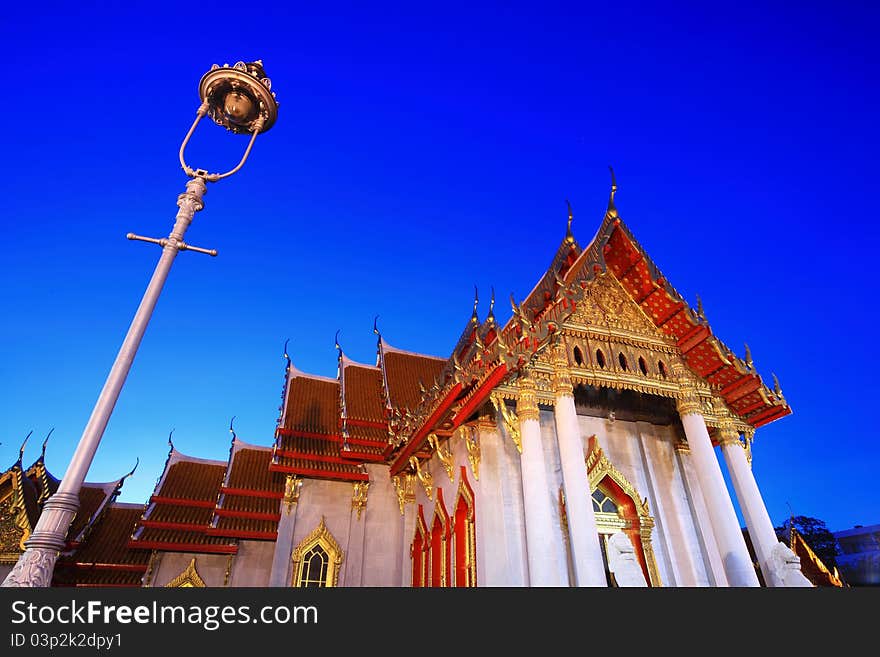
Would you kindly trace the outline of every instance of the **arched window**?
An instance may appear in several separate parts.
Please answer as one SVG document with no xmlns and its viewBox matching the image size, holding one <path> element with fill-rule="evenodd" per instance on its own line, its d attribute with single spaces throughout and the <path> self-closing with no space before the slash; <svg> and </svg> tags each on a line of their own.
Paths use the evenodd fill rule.
<svg viewBox="0 0 880 657">
<path fill-rule="evenodd" d="M 639 368 L 643 375 L 647 375 L 648 373 L 646 362 L 644 358 L 640 356 L 638 360 Z"/>
<path fill-rule="evenodd" d="M 658 362 L 658 370 L 660 374 L 663 378 L 667 378 L 667 370 L 665 365 L 663 361 L 661 360 L 659 361 Z"/>
<path fill-rule="evenodd" d="M 297 586 L 304 587 L 322 587 L 326 586 L 326 579 L 330 560 L 329 555 L 325 549 L 320 544 L 316 544 L 309 549 L 303 556 L 302 573 Z"/>
<path fill-rule="evenodd" d="M 573 355 L 575 362 L 578 366 L 582 366 L 584 362 L 583 355 L 579 347 L 575 346 L 573 350 Z"/>
<path fill-rule="evenodd" d="M 411 548 L 412 572 L 412 587 L 423 587 L 428 585 L 425 575 L 427 567 L 429 541 L 427 534 L 427 529 L 424 517 L 422 505 L 418 505 L 418 510 L 415 533 Z"/>
<path fill-rule="evenodd" d="M 604 353 L 600 349 L 596 349 L 596 361 L 600 368 L 605 368 L 606 363 Z"/>
<path fill-rule="evenodd" d="M 437 488 L 435 509 L 430 538 L 431 564 L 431 587 L 449 587 L 451 570 L 450 519 L 446 511 L 441 488 Z"/>
<path fill-rule="evenodd" d="M 625 355 L 621 352 L 620 351 L 618 359 L 621 369 L 625 371 L 628 369 L 628 364 Z"/>
<path fill-rule="evenodd" d="M 297 546 L 292 555 L 293 567 L 293 587 L 332 587 L 337 585 L 338 581 L 339 569 L 344 557 L 344 553 L 335 539 L 327 528 L 323 516 L 319 526 L 314 530 Z"/>
<path fill-rule="evenodd" d="M 455 587 L 476 587 L 476 549 L 474 505 L 474 494 L 467 480 L 465 467 L 461 465 L 461 475 L 454 515 L 454 527 L 455 583 Z"/>
</svg>

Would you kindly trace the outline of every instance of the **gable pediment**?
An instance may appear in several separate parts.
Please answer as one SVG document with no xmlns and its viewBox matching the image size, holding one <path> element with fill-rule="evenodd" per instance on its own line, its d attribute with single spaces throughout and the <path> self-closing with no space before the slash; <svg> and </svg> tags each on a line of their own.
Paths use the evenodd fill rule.
<svg viewBox="0 0 880 657">
<path fill-rule="evenodd" d="M 622 330 L 644 336 L 668 341 L 668 337 L 659 329 L 654 324 L 623 288 L 612 274 L 606 273 L 589 282 L 575 310 L 566 322 L 583 326 Z"/>
</svg>

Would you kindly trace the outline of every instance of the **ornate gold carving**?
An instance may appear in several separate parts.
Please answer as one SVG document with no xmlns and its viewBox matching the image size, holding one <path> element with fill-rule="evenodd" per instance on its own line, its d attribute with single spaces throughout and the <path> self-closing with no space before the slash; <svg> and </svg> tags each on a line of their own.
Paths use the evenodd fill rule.
<svg viewBox="0 0 880 657">
<path fill-rule="evenodd" d="M 608 460 L 594 435 L 587 443 L 593 446 L 591 452 L 585 457 L 588 473 L 589 484 L 591 493 L 598 488 L 603 479 L 609 478 L 630 498 L 638 516 L 641 545 L 645 558 L 651 585 L 659 588 L 662 584 L 651 542 L 651 532 L 654 526 L 654 521 L 650 514 L 647 498 L 641 498 L 632 484 Z M 597 523 L 600 518 L 597 513 Z"/>
<path fill-rule="evenodd" d="M 437 500 L 434 509 L 434 519 L 432 523 L 432 534 L 434 525 L 439 523 L 440 527 L 440 566 L 439 570 L 440 574 L 440 587 L 448 587 L 447 574 L 448 569 L 447 562 L 449 558 L 450 548 L 449 539 L 451 535 L 451 522 L 443 501 L 442 490 L 438 491 Z M 438 557 L 434 553 L 433 545 L 430 550 L 430 558 L 432 561 Z M 429 573 L 433 574 L 431 570 Z"/>
<path fill-rule="evenodd" d="M 337 587 L 340 566 L 344 558 L 344 552 L 326 526 L 324 517 L 322 516 L 320 523 L 294 550 L 292 554 L 293 572 L 293 586 L 301 586 L 303 578 L 303 556 L 318 545 L 326 554 L 328 558 L 327 568 L 324 583 L 326 587 Z"/>
<path fill-rule="evenodd" d="M 227 560 L 226 568 L 225 570 L 223 586 L 227 587 L 229 583 L 233 562 L 234 555 L 229 553 Z"/>
<path fill-rule="evenodd" d="M 743 432 L 744 443 L 744 447 L 746 454 L 747 462 L 751 468 L 752 462 L 752 445 L 754 438 L 755 429 L 751 427 Z"/>
<path fill-rule="evenodd" d="M 477 429 L 470 427 L 463 427 L 465 444 L 467 449 L 468 459 L 470 463 L 471 469 L 476 480 L 479 480 L 479 469 L 481 458 L 481 452 Z"/>
<path fill-rule="evenodd" d="M 568 539 L 568 522 L 564 490 L 561 485 L 558 490 L 558 506 L 560 522 L 566 542 Z"/>
<path fill-rule="evenodd" d="M 179 575 L 166 584 L 166 588 L 189 587 L 206 587 L 205 583 L 196 570 L 195 563 L 197 558 L 193 557 L 184 571 Z"/>
<path fill-rule="evenodd" d="M 537 402 L 536 387 L 536 382 L 534 377 L 530 375 L 522 378 L 518 381 L 519 395 L 516 408 L 516 413 L 520 421 L 535 420 L 539 420 L 539 410 Z"/>
<path fill-rule="evenodd" d="M 409 464 L 414 469 L 415 475 L 424 488 L 426 495 L 429 500 L 433 500 L 433 476 L 427 468 L 423 470 L 417 457 L 411 456 L 409 460 Z"/>
<path fill-rule="evenodd" d="M 448 447 L 448 443 L 441 445 L 439 440 L 435 433 L 431 433 L 428 437 L 428 443 L 432 449 L 434 449 L 438 458 L 443 466 L 448 476 L 451 483 L 454 483 L 454 459 Z"/>
<path fill-rule="evenodd" d="M 703 404 L 697 393 L 696 387 L 686 367 L 680 363 L 674 363 L 672 367 L 673 378 L 679 383 L 679 392 L 676 398 L 676 403 L 677 409 L 680 415 L 695 414 L 702 414 L 704 410 Z"/>
<path fill-rule="evenodd" d="M 357 519 L 360 520 L 362 511 L 365 509 L 367 503 L 368 491 L 370 485 L 369 481 L 353 482 L 352 509 L 356 511 Z"/>
<path fill-rule="evenodd" d="M 21 469 L 20 462 L 13 466 L 5 475 L 11 487 L 0 508 L 0 557 L 4 563 L 17 563 L 20 554 L 25 551 L 25 542 L 30 536 L 32 530 L 23 493 L 23 480 L 24 474 Z"/>
<path fill-rule="evenodd" d="M 298 504 L 299 497 L 303 482 L 302 478 L 292 474 L 287 474 L 285 481 L 285 485 L 283 498 L 283 502 L 285 506 L 285 511 L 288 516 L 292 508 Z"/>
<path fill-rule="evenodd" d="M 398 500 L 401 516 L 404 512 L 406 503 L 415 503 L 415 475 L 410 473 L 402 473 L 402 474 L 392 477 L 392 481 Z"/>
<path fill-rule="evenodd" d="M 505 403 L 504 399 L 493 393 L 490 398 L 498 416 L 502 419 L 508 434 L 513 441 L 518 452 L 522 454 L 522 442 L 518 414 L 509 408 Z"/>
<path fill-rule="evenodd" d="M 680 396 L 676 398 L 676 406 L 678 413 L 682 416 L 690 414 L 702 414 L 703 410 L 703 406 L 699 398 L 693 392 L 689 391 L 687 392 L 683 392 Z"/>
<path fill-rule="evenodd" d="M 465 567 L 466 579 L 465 586 L 470 587 L 476 586 L 476 558 L 477 560 L 476 550 L 474 501 L 473 494 L 466 480 L 463 467 L 462 470 L 462 476 L 460 481 L 455 505 L 453 508 L 456 514 L 461 500 L 464 500 L 467 510 L 465 526 L 466 560 Z"/>
<path fill-rule="evenodd" d="M 13 564 L 17 561 L 23 549 L 23 542 L 30 533 L 23 530 L 18 520 L 21 511 L 14 503 L 13 495 L 8 495 L 0 504 L 0 563 Z"/>
<path fill-rule="evenodd" d="M 554 377 L 554 392 L 557 397 L 569 397 L 573 396 L 573 387 L 570 373 L 568 367 L 569 364 L 564 344 L 560 342 L 552 347 L 552 361 Z"/>
<path fill-rule="evenodd" d="M 606 273 L 598 277 L 584 289 L 583 297 L 568 322 L 590 326 L 603 326 L 609 329 L 616 329 L 624 336 L 646 336 L 661 340 L 665 344 L 669 344 L 669 338 L 658 329 L 651 320 L 622 287 L 613 275 Z"/>
<path fill-rule="evenodd" d="M 143 587 L 151 587 L 153 579 L 156 564 L 159 559 L 159 554 L 156 550 L 152 550 L 151 552 L 147 570 L 143 579 Z"/>
<path fill-rule="evenodd" d="M 741 447 L 745 447 L 743 443 L 740 439 L 739 434 L 729 423 L 723 423 L 718 429 L 718 444 L 723 445 L 733 445 Z"/>
</svg>

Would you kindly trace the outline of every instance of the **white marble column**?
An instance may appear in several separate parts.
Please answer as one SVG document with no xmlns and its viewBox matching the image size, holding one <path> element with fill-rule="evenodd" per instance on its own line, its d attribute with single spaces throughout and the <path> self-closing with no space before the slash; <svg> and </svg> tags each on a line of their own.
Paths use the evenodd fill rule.
<svg viewBox="0 0 880 657">
<path fill-rule="evenodd" d="M 292 574 L 290 570 L 292 554 L 292 544 L 295 528 L 298 502 L 303 480 L 295 475 L 288 475 L 286 479 L 284 495 L 280 503 L 280 517 L 275 548 L 269 582 L 269 587 L 290 587 L 292 583 Z"/>
<path fill-rule="evenodd" d="M 691 455 L 703 493 L 729 585 L 735 587 L 758 587 L 760 584 L 752 564 L 733 504 L 726 486 L 700 407 L 697 397 L 683 385 L 683 395 L 678 401 L 678 407 Z"/>
<path fill-rule="evenodd" d="M 566 585 L 560 579 L 560 572 L 551 543 L 558 534 L 553 527 L 551 500 L 542 444 L 535 385 L 533 380 L 528 377 L 521 380 L 517 408 L 522 446 L 521 461 L 522 483 L 529 571 L 529 582 L 531 587 L 548 587 Z"/>
<path fill-rule="evenodd" d="M 575 579 L 574 584 L 580 587 L 606 587 L 607 584 L 585 461 L 584 447 L 579 427 L 566 354 L 563 346 L 557 345 L 554 349 L 554 377 L 555 403 L 554 412 L 566 503 L 566 513 Z"/>
<path fill-rule="evenodd" d="M 779 542 L 745 453 L 744 445 L 739 439 L 738 433 L 732 427 L 722 427 L 719 432 L 721 448 L 724 455 L 737 498 L 745 519 L 751 541 L 767 586 L 782 586 L 772 569 L 771 552 L 774 546 Z"/>
<path fill-rule="evenodd" d="M 686 492 L 695 533 L 698 540 L 706 579 L 705 585 L 712 587 L 725 587 L 729 586 L 716 540 L 714 534 L 705 501 L 693 463 L 689 447 L 685 442 L 675 444 L 676 457 L 681 467 L 682 479 Z"/>
</svg>

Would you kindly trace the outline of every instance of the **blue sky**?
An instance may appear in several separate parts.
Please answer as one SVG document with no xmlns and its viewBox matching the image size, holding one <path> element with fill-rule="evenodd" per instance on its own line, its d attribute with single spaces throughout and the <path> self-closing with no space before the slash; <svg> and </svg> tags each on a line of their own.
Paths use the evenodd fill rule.
<svg viewBox="0 0 880 657">
<path fill-rule="evenodd" d="M 157 247 L 125 240 L 127 231 L 162 238 L 170 229 L 185 179 L 176 152 L 198 106 L 197 82 L 210 65 L 261 58 L 281 104 L 277 124 L 260 139 L 243 171 L 210 187 L 186 241 L 221 252 L 216 259 L 188 252 L 178 258 L 89 473 L 89 481 L 112 481 L 141 459 L 120 500 L 143 503 L 161 472 L 172 428 L 177 449 L 199 457 L 226 459 L 231 416 L 241 440 L 271 444 L 283 380 L 285 339 L 296 367 L 321 375 L 335 375 L 334 332 L 351 358 L 368 363 L 375 359 L 374 315 L 387 341 L 400 348 L 447 356 L 470 313 L 474 284 L 480 288 L 484 317 L 490 285 L 499 293 L 498 315 L 506 321 L 510 292 L 521 300 L 545 270 L 566 229 L 565 198 L 573 203 L 575 236 L 585 245 L 598 227 L 608 198 L 608 164 L 616 167 L 619 212 L 668 279 L 693 304 L 699 293 L 714 332 L 741 356 L 748 341 L 759 373 L 769 382 L 774 371 L 795 413 L 757 431 L 753 469 L 775 524 L 792 512 L 824 519 L 832 531 L 880 522 L 876 482 L 880 453 L 873 429 L 878 392 L 876 287 L 878 102 L 877 7 L 855 3 L 730 6 L 594 3 L 416 8 L 406 5 L 336 3 L 324 11 L 303 3 L 254 8 L 224 3 L 172 7 L 157 3 L 51 4 L 5 9 L 0 38 L 7 79 L 0 186 L 4 203 L 0 338 L 0 463 L 11 464 L 27 431 L 35 431 L 24 460 L 36 459 L 42 439 L 54 426 L 46 461 L 59 478 L 71 456 L 160 252 Z M 217 172 L 235 165 L 247 141 L 208 123 L 199 128 L 187 153 L 190 164 Z"/>
</svg>

